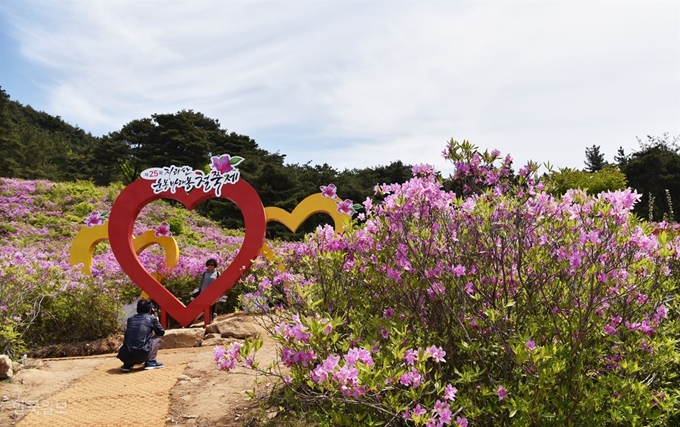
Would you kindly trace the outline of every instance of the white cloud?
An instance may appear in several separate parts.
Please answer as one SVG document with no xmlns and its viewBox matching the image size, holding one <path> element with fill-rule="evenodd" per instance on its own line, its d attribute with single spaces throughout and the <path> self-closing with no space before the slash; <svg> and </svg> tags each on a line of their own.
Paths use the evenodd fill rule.
<svg viewBox="0 0 680 427">
<path fill-rule="evenodd" d="M 636 149 L 635 137 L 666 132 L 680 135 L 680 4 L 674 1 L 583 2 L 551 1 L 477 2 L 372 2 L 120 1 L 94 2 L 84 0 L 32 2 L 7 0 L 0 10 L 26 60 L 51 73 L 51 79 L 39 82 L 49 101 L 43 106 L 33 105 L 97 135 L 117 130 L 131 120 L 188 109 L 204 113 L 232 131 L 249 135 L 267 150 L 285 153 L 289 162 L 328 163 L 337 168 L 375 166 L 399 159 L 407 163 L 430 163 L 446 169 L 440 154 L 449 138 L 468 139 L 483 148 L 499 148 L 522 163 L 529 159 L 551 162 L 560 166 L 582 167 L 585 148 L 595 144 L 611 159 L 619 146 Z"/>
</svg>

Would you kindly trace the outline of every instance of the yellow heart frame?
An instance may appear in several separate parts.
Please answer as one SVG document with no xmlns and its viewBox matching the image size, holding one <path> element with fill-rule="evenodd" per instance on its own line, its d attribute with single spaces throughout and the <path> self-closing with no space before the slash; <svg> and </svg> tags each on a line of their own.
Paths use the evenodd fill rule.
<svg viewBox="0 0 680 427">
<path fill-rule="evenodd" d="M 70 263 L 72 267 L 82 264 L 81 270 L 83 274 L 89 275 L 91 272 L 92 262 L 94 249 L 98 243 L 109 239 L 108 230 L 108 219 L 104 224 L 92 227 L 83 227 L 73 240 L 70 251 Z M 133 239 L 134 250 L 138 255 L 148 247 L 154 244 L 158 244 L 162 246 L 165 252 L 165 263 L 168 268 L 171 269 L 177 266 L 179 259 L 179 249 L 176 240 L 172 237 L 161 236 L 157 237 L 154 231 L 149 230 L 145 232 Z M 159 273 L 154 273 L 154 276 L 159 282 L 162 278 Z M 141 297 L 149 297 L 143 291 Z"/>
<path fill-rule="evenodd" d="M 276 221 L 284 225 L 292 232 L 296 232 L 300 225 L 308 218 L 317 213 L 327 213 L 333 220 L 336 233 L 343 233 L 351 220 L 351 216 L 347 214 L 338 213 L 336 199 L 325 197 L 320 193 L 315 193 L 302 200 L 294 209 L 292 214 L 278 207 L 265 207 L 266 222 Z M 265 243 L 261 250 L 261 254 L 265 256 L 268 260 L 273 261 L 275 257 L 274 251 Z M 285 269 L 281 264 L 279 270 Z"/>
</svg>

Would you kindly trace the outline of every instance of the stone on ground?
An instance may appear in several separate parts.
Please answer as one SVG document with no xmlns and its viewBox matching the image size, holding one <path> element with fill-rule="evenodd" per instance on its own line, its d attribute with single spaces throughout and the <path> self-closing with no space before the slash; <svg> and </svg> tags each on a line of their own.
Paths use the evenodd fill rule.
<svg viewBox="0 0 680 427">
<path fill-rule="evenodd" d="M 161 349 L 181 348 L 192 347 L 198 347 L 203 340 L 205 332 L 203 328 L 184 328 L 182 329 L 175 329 L 167 330 L 162 340 Z"/>
<path fill-rule="evenodd" d="M 258 329 L 255 326 L 240 318 L 233 318 L 222 321 L 217 321 L 212 323 L 206 327 L 206 333 L 218 333 L 223 338 L 232 338 L 243 339 L 252 337 L 256 337 L 259 333 Z"/>
<path fill-rule="evenodd" d="M 5 379 L 13 377 L 12 362 L 10 357 L 6 355 L 0 355 L 0 379 Z"/>
</svg>

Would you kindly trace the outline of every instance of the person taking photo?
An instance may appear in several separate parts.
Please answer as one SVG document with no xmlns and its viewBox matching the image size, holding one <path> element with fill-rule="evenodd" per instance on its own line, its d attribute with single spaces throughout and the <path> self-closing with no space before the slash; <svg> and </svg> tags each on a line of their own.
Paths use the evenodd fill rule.
<svg viewBox="0 0 680 427">
<path fill-rule="evenodd" d="M 129 373 L 135 364 L 144 364 L 144 370 L 163 368 L 164 365 L 156 360 L 157 354 L 161 344 L 162 338 L 165 332 L 156 315 L 156 311 L 152 302 L 142 297 L 137 304 L 137 314 L 128 318 L 123 343 L 118 352 L 117 356 L 123 363 L 121 370 Z"/>
</svg>

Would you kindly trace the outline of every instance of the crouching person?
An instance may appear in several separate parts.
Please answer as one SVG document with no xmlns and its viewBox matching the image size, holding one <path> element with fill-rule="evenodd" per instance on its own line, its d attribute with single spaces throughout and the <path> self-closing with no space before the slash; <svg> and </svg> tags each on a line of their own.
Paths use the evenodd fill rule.
<svg viewBox="0 0 680 427">
<path fill-rule="evenodd" d="M 155 309 L 152 302 L 143 298 L 138 301 L 137 308 L 137 314 L 128 318 L 123 343 L 116 356 L 124 363 L 121 369 L 124 372 L 129 372 L 135 364 L 144 364 L 144 370 L 163 368 L 164 365 L 156 360 L 157 354 L 161 344 L 162 336 L 166 333 L 155 314 Z"/>
</svg>

